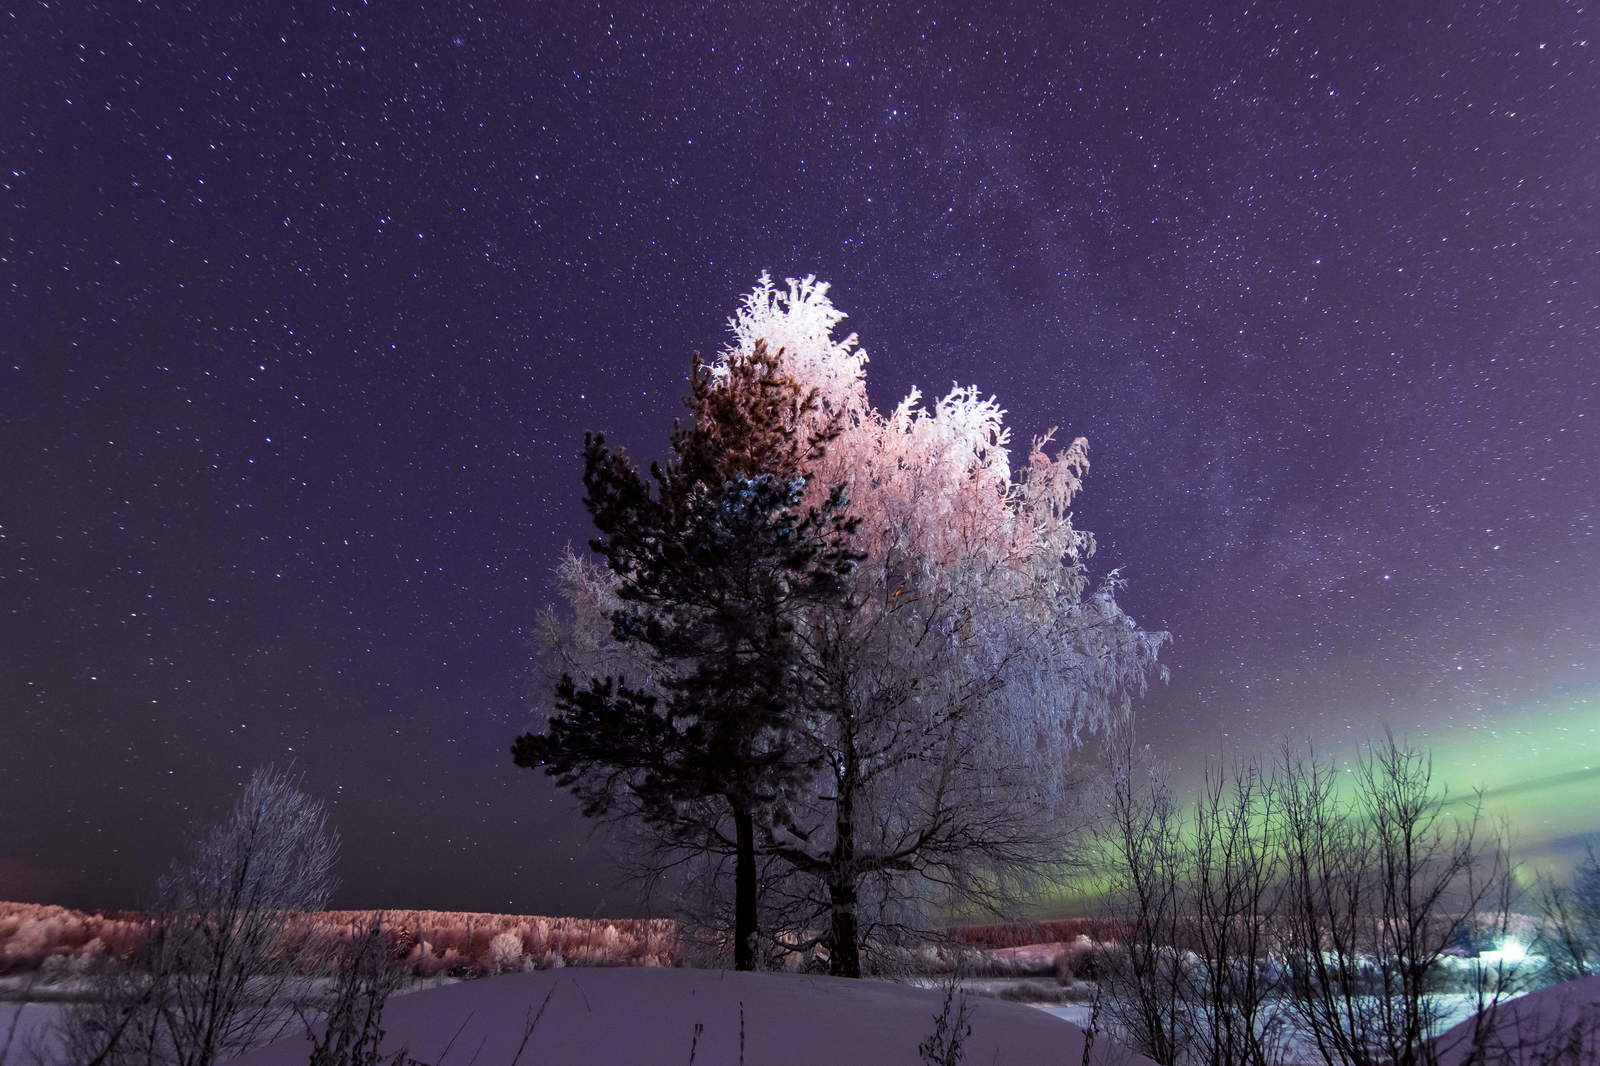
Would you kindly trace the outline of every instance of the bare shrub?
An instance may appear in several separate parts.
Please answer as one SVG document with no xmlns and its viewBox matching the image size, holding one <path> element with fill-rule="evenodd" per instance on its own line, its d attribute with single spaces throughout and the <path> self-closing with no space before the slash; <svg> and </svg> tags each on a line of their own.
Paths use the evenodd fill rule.
<svg viewBox="0 0 1600 1066">
<path fill-rule="evenodd" d="M 1114 901 L 1122 926 L 1097 962 L 1105 988 L 1104 1021 L 1135 1048 L 1161 1064 L 1202 1063 L 1208 1066 L 1272 1066 L 1286 1055 L 1286 1028 L 1292 1023 L 1329 1066 L 1433 1066 L 1430 1039 L 1444 1018 L 1446 990 L 1469 993 L 1485 1028 L 1519 977 L 1509 959 L 1456 961 L 1463 945 L 1480 939 L 1501 943 L 1509 934 L 1512 877 L 1504 849 L 1485 828 L 1476 801 L 1456 810 L 1448 793 L 1434 782 L 1428 756 L 1389 737 L 1366 748 L 1348 775 L 1310 754 L 1287 749 L 1272 770 L 1248 763 L 1209 775 L 1192 805 L 1179 809 L 1159 779 L 1135 768 L 1130 750 L 1121 751 L 1111 781 L 1106 851 Z"/>
<path fill-rule="evenodd" d="M 1600 857 L 1592 843 L 1587 847 L 1585 858 L 1578 863 L 1570 882 L 1562 883 L 1547 874 L 1540 874 L 1535 890 L 1538 907 L 1544 922 L 1536 943 L 1548 961 L 1554 980 L 1570 980 L 1590 974 L 1600 973 Z"/>
<path fill-rule="evenodd" d="M 973 1008 L 966 996 L 960 989 L 959 975 L 954 975 L 943 984 L 944 994 L 941 1011 L 934 1016 L 934 1032 L 918 1046 L 919 1057 L 926 1066 L 960 1066 L 964 1057 L 964 1043 L 971 1033 L 970 1019 Z"/>
<path fill-rule="evenodd" d="M 1278 990 L 1277 970 L 1269 965 L 1284 862 L 1275 840 L 1277 809 L 1275 790 L 1259 764 L 1247 762 L 1209 771 L 1191 810 L 1183 894 L 1192 958 L 1183 965 L 1184 1030 L 1192 1058 L 1216 1066 L 1272 1066 L 1282 1051 L 1279 1019 L 1270 1002 Z"/>
<path fill-rule="evenodd" d="M 324 1003 L 326 1019 L 319 1031 L 308 1027 L 312 1040 L 310 1066 L 379 1066 L 382 1061 L 380 1048 L 384 1035 L 382 1016 L 388 997 L 397 989 L 400 975 L 393 959 L 394 937 L 386 928 L 381 913 L 375 913 L 364 923 L 352 922 L 348 937 L 340 946 L 335 980 Z"/>
</svg>

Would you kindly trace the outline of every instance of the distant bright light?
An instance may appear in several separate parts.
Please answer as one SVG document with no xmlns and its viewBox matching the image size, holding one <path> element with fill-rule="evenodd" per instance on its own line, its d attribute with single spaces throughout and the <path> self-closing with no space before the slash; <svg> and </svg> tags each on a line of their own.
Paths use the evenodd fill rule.
<svg viewBox="0 0 1600 1066">
<path fill-rule="evenodd" d="M 1513 938 L 1507 937 L 1502 939 L 1495 950 L 1480 953 L 1477 958 L 1482 962 L 1492 964 L 1518 964 L 1527 958 L 1527 946 Z"/>
</svg>

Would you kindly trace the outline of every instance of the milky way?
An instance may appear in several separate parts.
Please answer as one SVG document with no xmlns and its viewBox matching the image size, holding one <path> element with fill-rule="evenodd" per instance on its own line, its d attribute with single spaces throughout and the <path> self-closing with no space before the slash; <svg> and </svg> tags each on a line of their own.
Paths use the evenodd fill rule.
<svg viewBox="0 0 1600 1066">
<path fill-rule="evenodd" d="M 1387 724 L 1439 747 L 1453 784 L 1510 787 L 1503 770 L 1565 783 L 1520 793 L 1538 847 L 1571 845 L 1600 805 L 1600 537 L 1600 411 L 1600 16 L 1574 3 L 1083 4 L 427 4 L 407 13 L 358 3 L 221 5 L 154 0 L 136 5 L 15 4 L 3 15 L 0 198 L 0 445 L 0 897 L 112 906 L 138 903 L 193 818 L 209 816 L 257 762 L 295 760 L 346 833 L 343 904 L 625 914 L 634 898 L 566 798 L 505 754 L 528 717 L 527 641 L 561 545 L 586 537 L 574 452 L 588 428 L 654 455 L 677 412 L 691 349 L 716 350 L 736 300 L 761 273 L 820 275 L 869 351 L 875 400 L 973 382 L 999 397 L 1021 438 L 1056 425 L 1093 445 L 1078 517 L 1129 582 L 1123 601 L 1144 626 L 1172 630 L 1172 681 L 1140 704 L 1141 734 L 1183 775 L 1211 753 L 1294 734 L 1338 750 Z"/>
</svg>

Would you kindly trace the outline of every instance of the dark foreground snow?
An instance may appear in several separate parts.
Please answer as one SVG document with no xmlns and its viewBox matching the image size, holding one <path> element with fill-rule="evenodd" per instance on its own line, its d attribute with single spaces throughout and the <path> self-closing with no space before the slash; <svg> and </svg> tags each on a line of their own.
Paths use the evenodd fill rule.
<svg viewBox="0 0 1600 1066">
<path fill-rule="evenodd" d="M 930 1035 L 943 1002 L 942 992 L 877 982 L 811 976 L 655 968 L 550 970 L 474 981 L 391 999 L 385 1018 L 385 1053 L 403 1049 L 428 1066 L 511 1066 L 523 1036 L 525 1018 L 549 996 L 549 1004 L 521 1055 L 520 1066 L 655 1066 L 692 1061 L 698 1066 L 738 1066 L 743 1005 L 744 1066 L 919 1066 L 918 1044 Z M 1031 1007 L 972 998 L 973 1012 L 964 1061 L 975 1066 L 1081 1063 L 1084 1036 L 1079 1028 Z M 232 1061 L 237 1066 L 303 1066 L 309 1043 L 301 1037 L 281 1041 Z M 1102 1066 L 1147 1066 L 1147 1059 L 1101 1045 L 1091 1061 Z"/>
</svg>

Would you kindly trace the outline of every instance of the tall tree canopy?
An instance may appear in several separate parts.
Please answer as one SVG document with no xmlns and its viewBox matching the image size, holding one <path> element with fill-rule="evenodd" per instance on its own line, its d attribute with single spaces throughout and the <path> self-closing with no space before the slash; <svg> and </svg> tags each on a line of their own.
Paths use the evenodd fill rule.
<svg viewBox="0 0 1600 1066">
<path fill-rule="evenodd" d="M 846 485 L 860 523 L 855 539 L 864 561 L 851 575 L 848 609 L 814 615 L 803 641 L 813 694 L 800 734 L 823 766 L 811 789 L 792 792 L 767 821 L 768 847 L 800 875 L 787 884 L 799 908 L 777 926 L 811 925 L 827 946 L 834 973 L 857 974 L 864 930 L 925 918 L 919 907 L 937 896 L 948 907 L 1003 910 L 1064 858 L 1072 810 L 1074 753 L 1087 736 L 1121 722 L 1153 673 L 1165 634 L 1142 632 L 1116 603 L 1117 574 L 1091 587 L 1086 568 L 1095 540 L 1072 523 L 1071 506 L 1089 463 L 1083 438 L 1051 452 L 1053 431 L 1033 440 L 1019 469 L 1014 466 L 1003 410 L 974 387 L 956 387 L 929 407 L 915 389 L 888 413 L 877 410 L 866 395 L 866 356 L 852 335 L 835 340 L 840 314 L 815 279 L 791 280 L 780 288 L 764 276 L 731 322 L 733 340 L 722 356 L 732 364 L 764 345 L 783 349 L 785 370 L 818 395 L 809 417 L 833 420 L 837 435 L 817 465 L 813 484 Z"/>
<path fill-rule="evenodd" d="M 811 277 L 776 286 L 765 275 L 730 322 L 733 339 L 704 379 L 719 400 L 739 402 L 731 387 L 754 361 L 774 360 L 770 373 L 794 389 L 781 456 L 799 473 L 797 512 L 835 514 L 843 489 L 853 518 L 846 534 L 853 564 L 829 571 L 838 584 L 785 616 L 783 740 L 794 775 L 752 809 L 758 850 L 767 860 L 768 938 L 789 951 L 824 944 L 834 973 L 859 974 L 861 945 L 879 931 L 922 918 L 928 903 L 1001 910 L 1061 859 L 1071 810 L 1073 755 L 1088 736 L 1121 722 L 1152 674 L 1166 634 L 1142 632 L 1117 604 L 1115 572 L 1091 587 L 1086 569 L 1094 538 L 1074 526 L 1070 508 L 1089 463 L 1082 438 L 1052 452 L 1050 433 L 1035 439 L 1018 469 L 1002 409 L 974 387 L 957 387 L 929 406 L 915 390 L 887 413 L 872 406 L 866 390 L 866 356 L 854 336 L 834 337 L 843 316 Z M 649 671 L 598 619 L 614 614 L 630 594 L 625 570 L 591 567 L 570 557 L 560 569 L 570 615 L 550 617 L 546 644 L 569 669 L 599 677 L 628 663 Z M 760 465 L 756 449 L 737 449 L 738 463 Z M 708 452 L 730 447 L 727 435 L 706 441 Z"/>
</svg>

